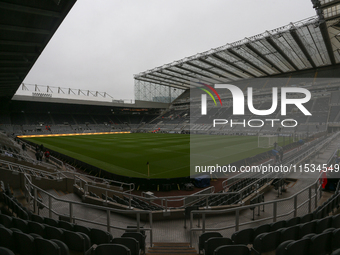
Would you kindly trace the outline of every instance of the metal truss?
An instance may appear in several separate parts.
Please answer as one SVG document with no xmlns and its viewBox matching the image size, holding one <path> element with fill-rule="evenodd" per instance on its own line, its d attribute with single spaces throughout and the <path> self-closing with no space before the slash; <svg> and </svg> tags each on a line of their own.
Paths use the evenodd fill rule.
<svg viewBox="0 0 340 255">
<path fill-rule="evenodd" d="M 171 103 L 185 91 L 184 89 L 169 86 L 160 82 L 158 83 L 155 82 L 142 79 L 135 79 L 135 100 L 146 101 L 156 102 L 167 103 Z"/>
</svg>

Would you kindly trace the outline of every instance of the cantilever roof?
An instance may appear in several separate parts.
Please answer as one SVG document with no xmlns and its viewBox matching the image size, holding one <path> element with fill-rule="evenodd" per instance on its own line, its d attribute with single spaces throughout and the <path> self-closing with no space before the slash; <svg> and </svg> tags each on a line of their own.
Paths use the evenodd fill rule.
<svg viewBox="0 0 340 255">
<path fill-rule="evenodd" d="M 338 34 L 340 34 L 340 19 L 321 20 L 316 16 L 298 22 L 292 23 L 273 30 L 232 43 L 170 63 L 138 74 L 133 77 L 137 80 L 184 89 L 190 88 L 194 82 L 203 82 L 208 84 L 225 83 L 238 80 L 260 77 L 264 77 L 299 71 L 309 69 L 338 64 L 340 61 L 340 42 Z"/>
<path fill-rule="evenodd" d="M 0 98 L 6 98 L 10 100 L 34 64 L 49 41 L 76 1 L 75 0 L 0 0 Z"/>
</svg>

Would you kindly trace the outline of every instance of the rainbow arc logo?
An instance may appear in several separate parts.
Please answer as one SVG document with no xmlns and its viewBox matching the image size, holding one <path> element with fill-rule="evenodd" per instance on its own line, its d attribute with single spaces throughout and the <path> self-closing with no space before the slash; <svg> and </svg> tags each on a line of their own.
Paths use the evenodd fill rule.
<svg viewBox="0 0 340 255">
<path fill-rule="evenodd" d="M 198 83 L 204 85 L 207 89 L 204 88 L 198 88 L 200 89 L 208 94 L 213 100 L 215 104 L 216 107 L 217 105 L 217 103 L 212 93 L 208 90 L 209 89 L 216 95 L 219 101 L 221 106 L 223 106 L 221 99 L 219 95 L 215 89 L 209 85 L 202 83 Z M 208 114 L 207 113 L 207 101 L 206 94 L 202 94 L 201 96 L 202 102 L 201 114 L 204 115 Z"/>
</svg>

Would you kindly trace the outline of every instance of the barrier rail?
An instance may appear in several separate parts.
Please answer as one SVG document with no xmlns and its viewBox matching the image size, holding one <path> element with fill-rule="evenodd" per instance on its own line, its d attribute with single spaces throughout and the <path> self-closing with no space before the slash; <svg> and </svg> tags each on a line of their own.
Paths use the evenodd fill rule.
<svg viewBox="0 0 340 255">
<path fill-rule="evenodd" d="M 103 206 L 88 204 L 80 202 L 67 200 L 56 197 L 44 190 L 33 184 L 32 181 L 31 176 L 27 174 L 24 174 L 24 179 L 25 195 L 28 200 L 29 205 L 31 205 L 34 212 L 38 212 L 38 206 L 44 206 L 48 211 L 49 218 L 52 218 L 53 214 L 59 216 L 68 217 L 71 222 L 77 221 L 89 223 L 99 226 L 105 226 L 108 232 L 111 232 L 111 229 L 126 230 L 132 230 L 130 229 L 116 226 L 111 224 L 111 213 L 116 213 L 127 214 L 136 216 L 136 230 L 139 231 L 142 229 L 144 231 L 149 231 L 150 235 L 150 244 L 152 247 L 153 239 L 153 234 L 152 227 L 153 223 L 152 216 L 152 212 L 143 210 L 123 210 L 110 208 Z M 106 224 L 96 221 L 83 218 L 76 213 L 74 209 L 75 206 L 80 206 L 85 209 L 88 208 L 106 211 Z M 63 208 L 68 207 L 69 211 L 67 215 L 58 212 L 53 206 L 53 200 L 58 202 L 58 206 Z M 145 215 L 149 222 L 149 227 L 147 228 L 141 226 L 141 215 Z M 44 203 L 44 201 L 39 201 L 38 196 L 38 192 L 46 196 L 48 203 Z"/>
<path fill-rule="evenodd" d="M 314 209 L 317 208 L 318 194 L 320 198 L 321 185 L 318 178 L 316 182 L 290 197 L 278 200 L 249 205 L 230 209 L 218 210 L 196 210 L 191 212 L 190 219 L 190 245 L 193 246 L 193 232 L 200 231 L 204 233 L 206 231 L 218 231 L 230 229 L 235 228 L 235 231 L 238 231 L 241 226 L 252 224 L 269 220 L 273 220 L 274 223 L 279 218 L 293 214 L 295 218 L 298 214 L 298 210 L 308 203 L 308 213 L 312 213 L 312 208 L 313 200 L 314 198 Z M 246 222 L 240 223 L 240 215 L 242 211 L 255 207 L 269 205 L 272 207 L 273 212 L 272 216 Z M 223 215 L 234 213 L 235 217 L 235 224 L 226 227 L 214 228 L 206 228 L 207 223 L 206 216 L 209 215 L 218 215 L 225 214 Z M 289 211 L 282 214 L 278 214 L 278 205 L 287 201 L 290 201 L 294 205 L 293 210 L 289 210 Z M 193 221 L 194 215 L 199 215 L 202 219 L 202 228 L 193 228 Z M 298 205 L 298 196 L 306 192 L 308 193 L 308 198 L 306 201 L 303 197 L 299 200 L 302 202 Z M 314 189 L 314 195 L 312 193 Z"/>
<path fill-rule="evenodd" d="M 132 192 L 135 188 L 135 184 L 133 183 L 126 183 L 108 179 L 97 177 L 90 175 L 85 174 L 81 174 L 81 175 L 90 179 L 93 183 L 97 182 L 108 183 L 106 184 L 112 183 L 118 186 L 125 187 L 125 192 Z M 71 178 L 75 178 L 76 180 L 76 176 L 80 176 L 80 174 L 76 172 L 76 168 L 58 159 L 51 155 L 49 159 L 54 162 L 62 168 L 64 167 L 64 168 L 71 176 Z M 24 141 L 20 140 L 19 139 L 20 142 L 25 144 L 26 148 L 27 148 L 34 152 L 35 148 L 29 144 Z"/>
<path fill-rule="evenodd" d="M 193 246 L 193 233 L 200 231 L 204 233 L 206 231 L 220 231 L 235 228 L 235 231 L 238 231 L 240 227 L 260 222 L 271 220 L 275 223 L 279 217 L 280 218 L 293 214 L 293 218 L 297 216 L 300 208 L 301 210 L 307 204 L 307 212 L 311 214 L 313 205 L 315 210 L 317 208 L 318 198 L 321 198 L 322 193 L 321 184 L 319 180 L 322 174 L 321 173 L 315 182 L 290 197 L 278 200 L 265 202 L 256 204 L 228 209 L 218 210 L 193 210 L 190 215 L 190 245 Z M 339 136 L 340 132 L 338 132 L 326 138 L 322 141 L 318 140 L 317 142 L 311 143 L 313 147 L 298 155 L 299 156 L 286 163 L 288 164 L 295 164 L 304 160 L 324 148 L 333 140 Z M 245 210 L 254 207 L 266 206 L 265 205 L 272 207 L 272 216 L 246 222 L 240 222 L 240 213 Z M 235 215 L 235 223 L 236 224 L 224 227 L 207 227 L 206 215 L 213 215 L 230 214 L 230 213 Z M 283 204 L 288 201 L 293 205 L 293 209 L 280 214 L 278 212 L 278 205 Z M 202 218 L 202 227 L 194 228 L 193 223 L 194 215 L 197 215 Z M 328 166 L 334 157 L 334 152 L 327 161 Z M 307 195 L 307 199 L 303 197 Z M 301 213 L 305 214 L 305 211 Z"/>
</svg>

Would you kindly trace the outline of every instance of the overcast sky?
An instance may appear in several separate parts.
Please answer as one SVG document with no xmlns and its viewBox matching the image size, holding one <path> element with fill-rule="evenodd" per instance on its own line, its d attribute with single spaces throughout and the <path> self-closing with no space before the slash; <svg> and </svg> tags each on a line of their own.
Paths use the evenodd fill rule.
<svg viewBox="0 0 340 255">
<path fill-rule="evenodd" d="M 79 89 L 88 89 L 108 93 L 116 99 L 134 99 L 134 82 L 133 75 L 180 59 L 248 37 L 297 21 L 316 15 L 310 0 L 158 0 L 78 0 L 52 38 L 26 78 L 24 83 Z"/>
</svg>

